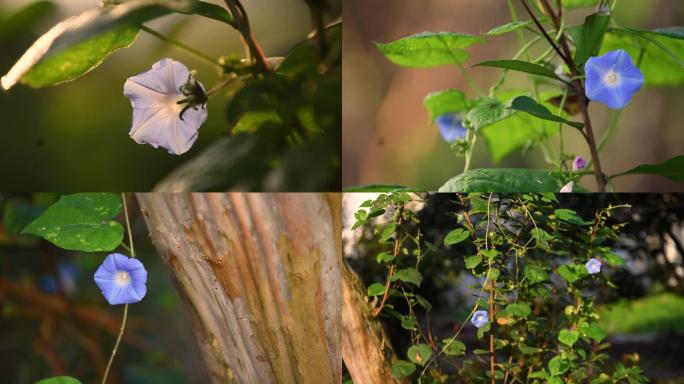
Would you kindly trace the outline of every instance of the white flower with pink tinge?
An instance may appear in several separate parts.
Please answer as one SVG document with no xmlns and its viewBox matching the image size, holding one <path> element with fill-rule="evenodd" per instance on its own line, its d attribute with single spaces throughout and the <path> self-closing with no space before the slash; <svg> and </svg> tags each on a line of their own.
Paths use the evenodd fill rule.
<svg viewBox="0 0 684 384">
<path fill-rule="evenodd" d="M 171 154 L 179 155 L 188 151 L 197 139 L 199 127 L 207 120 L 206 98 L 202 85 L 194 79 L 186 66 L 179 62 L 171 59 L 162 59 L 154 64 L 150 70 L 127 79 L 124 85 L 124 95 L 130 99 L 133 109 L 133 115 L 130 133 L 131 138 L 140 144 L 149 144 L 156 148 L 160 147 L 164 148 Z"/>
</svg>

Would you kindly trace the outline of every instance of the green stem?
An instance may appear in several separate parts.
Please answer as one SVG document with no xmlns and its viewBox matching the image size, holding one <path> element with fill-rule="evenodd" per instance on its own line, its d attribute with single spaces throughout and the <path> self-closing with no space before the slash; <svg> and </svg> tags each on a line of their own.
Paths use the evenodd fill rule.
<svg viewBox="0 0 684 384">
<path fill-rule="evenodd" d="M 474 152 L 474 148 L 477 141 L 477 134 L 469 130 L 467 139 L 468 145 L 468 150 L 466 154 L 466 156 L 464 168 L 464 173 L 469 171 L 470 169 L 471 164 L 472 156 Z"/>
<path fill-rule="evenodd" d="M 115 357 L 117 351 L 121 342 L 127 321 L 128 311 L 128 304 L 125 304 L 123 317 L 119 332 L 113 348 L 102 379 L 101 384 L 105 384 Z M 121 193 L 128 236 L 129 244 L 127 248 L 122 242 L 122 246 L 130 251 L 131 257 L 135 258 L 135 250 L 133 242 L 132 233 L 128 211 L 126 203 L 126 198 L 125 193 Z"/>
<path fill-rule="evenodd" d="M 462 65 L 463 64 L 456 64 L 459 69 L 462 75 L 465 79 L 472 90 L 477 93 L 482 97 L 486 97 L 486 95 L 483 91 L 470 75 L 468 73 Z"/>
<path fill-rule="evenodd" d="M 224 68 L 219 62 L 207 55 L 202 52 L 191 47 L 181 42 L 143 25 L 141 25 L 140 29 L 161 40 L 168 43 L 176 46 L 181 49 L 186 51 L 205 61 L 221 68 Z"/>
</svg>

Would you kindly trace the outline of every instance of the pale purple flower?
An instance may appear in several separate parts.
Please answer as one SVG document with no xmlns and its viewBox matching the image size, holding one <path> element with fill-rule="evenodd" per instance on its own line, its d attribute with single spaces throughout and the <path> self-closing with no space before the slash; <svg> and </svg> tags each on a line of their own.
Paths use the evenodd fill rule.
<svg viewBox="0 0 684 384">
<path fill-rule="evenodd" d="M 560 193 L 571 193 L 573 190 L 574 185 L 574 181 L 571 181 L 569 182 L 561 188 Z"/>
<path fill-rule="evenodd" d="M 586 95 L 590 100 L 600 102 L 613 109 L 622 109 L 628 104 L 634 94 L 640 90 L 644 83 L 644 77 L 642 72 L 634 64 L 628 53 L 625 50 L 619 49 L 597 57 L 590 57 L 585 66 L 586 80 L 585 87 Z"/>
<path fill-rule="evenodd" d="M 188 151 L 197 139 L 199 127 L 207 120 L 206 99 L 203 86 L 195 80 L 186 66 L 181 63 L 171 59 L 162 59 L 154 64 L 150 70 L 127 79 L 124 86 L 124 95 L 130 99 L 133 109 L 132 127 L 129 134 L 137 143 L 150 145 L 167 149 L 169 153 L 179 155 Z"/>
<path fill-rule="evenodd" d="M 128 257 L 119 253 L 115 253 L 107 256 L 94 275 L 94 279 L 108 303 L 112 305 L 121 304 L 129 304 L 139 302 L 146 295 L 146 288 L 147 272 L 141 262 L 137 259 Z"/>
<path fill-rule="evenodd" d="M 601 268 L 601 262 L 594 258 L 591 258 L 585 265 L 586 268 L 589 274 L 596 274 L 600 272 Z"/>
<path fill-rule="evenodd" d="M 585 168 L 587 163 L 586 162 L 586 161 L 582 156 L 577 156 L 574 160 L 572 165 L 572 169 L 575 173 Z"/>
<path fill-rule="evenodd" d="M 489 322 L 489 319 L 487 311 L 481 310 L 477 310 L 473 315 L 471 319 L 471 322 L 476 328 L 480 328 Z"/>
<path fill-rule="evenodd" d="M 436 118 L 435 121 L 439 129 L 441 135 L 446 142 L 452 143 L 460 139 L 466 138 L 467 130 L 462 124 L 462 120 L 460 116 L 456 114 L 445 114 Z"/>
</svg>

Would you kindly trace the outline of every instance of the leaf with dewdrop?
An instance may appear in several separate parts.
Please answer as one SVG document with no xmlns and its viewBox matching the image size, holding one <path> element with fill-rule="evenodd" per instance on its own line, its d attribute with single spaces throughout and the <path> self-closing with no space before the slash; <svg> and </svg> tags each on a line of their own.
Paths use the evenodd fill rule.
<svg viewBox="0 0 684 384">
<path fill-rule="evenodd" d="M 64 249 L 89 252 L 111 251 L 119 245 L 123 238 L 123 228 L 120 223 L 111 219 L 120 214 L 122 207 L 121 199 L 116 195 L 108 193 L 82 193 L 63 196 L 35 220 L 24 229 L 22 233 L 36 235 Z"/>
</svg>

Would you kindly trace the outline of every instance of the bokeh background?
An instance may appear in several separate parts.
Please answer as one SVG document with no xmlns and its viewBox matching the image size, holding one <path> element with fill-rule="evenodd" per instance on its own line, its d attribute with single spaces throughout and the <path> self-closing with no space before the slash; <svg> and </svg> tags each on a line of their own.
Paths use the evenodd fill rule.
<svg viewBox="0 0 684 384">
<path fill-rule="evenodd" d="M 638 353 L 639 364 L 654 384 L 684 384 L 684 194 L 624 194 L 558 194 L 559 207 L 573 209 L 586 220 L 592 218 L 597 210 L 613 205 L 630 204 L 631 208 L 615 209 L 607 224 L 627 223 L 619 232 L 619 239 L 605 243 L 627 262 L 620 268 L 604 268 L 602 272 L 616 285 L 615 289 L 604 286 L 585 293 L 592 296 L 600 314 L 599 325 L 606 331 L 609 347 L 605 350 L 610 356 L 609 365 L 635 358 Z M 473 286 L 480 286 L 482 281 L 473 277 L 464 266 L 464 256 L 474 252 L 466 246 L 443 247 L 444 236 L 459 226 L 455 216 L 464 210 L 455 194 L 423 194 L 409 205 L 419 220 L 408 233 L 420 231 L 424 255 L 419 268 L 423 278 L 421 285 L 413 292 L 428 299 L 433 309 L 428 313 L 417 307 L 417 315 L 424 331 L 428 325 L 437 338 L 451 337 L 468 316 L 474 300 Z M 348 265 L 357 272 L 366 286 L 376 282 L 383 282 L 387 274 L 386 266 L 375 261 L 378 253 L 387 250 L 387 244 L 379 243 L 377 231 L 394 214 L 391 210 L 355 230 L 351 229 L 355 222 L 354 214 L 365 200 L 377 198 L 377 194 L 345 193 L 343 199 L 343 254 Z M 388 316 L 381 319 L 392 345 L 402 359 L 405 352 L 414 342 L 396 320 Z M 466 343 L 468 352 L 482 347 L 483 342 L 476 339 L 474 326 L 465 326 L 459 339 Z M 405 302 L 389 299 L 399 313 L 406 313 Z M 450 370 L 451 364 L 444 362 L 440 367 L 446 372 Z M 465 359 L 476 359 L 470 352 Z"/>
<path fill-rule="evenodd" d="M 226 131 L 224 97 L 212 97 L 208 104 L 209 118 L 201 128 L 198 140 L 190 151 L 180 156 L 169 155 L 165 150 L 135 143 L 128 135 L 132 110 L 128 99 L 123 96 L 123 84 L 127 78 L 149 69 L 154 62 L 165 57 L 171 57 L 198 71 L 198 79 L 209 88 L 219 76 L 214 67 L 141 31 L 133 46 L 117 52 L 93 71 L 71 83 L 35 90 L 19 84 L 8 93 L 0 92 L 0 191 L 20 191 L 149 190 L 168 173 L 185 161 L 194 157 Z M 268 56 L 282 56 L 294 45 L 304 39 L 312 29 L 308 7 L 303 0 L 245 0 L 244 4 L 250 18 L 254 33 Z M 0 72 L 4 74 L 40 34 L 62 19 L 99 4 L 100 0 L 52 0 L 56 8 L 36 23 L 28 23 L 19 29 L 3 34 L 2 21 L 34 0 L 1 0 L 0 5 Z M 187 17 L 172 15 L 145 24 L 215 57 L 231 54 L 241 54 L 243 50 L 238 33 L 222 23 L 196 16 Z M 210 0 L 211 3 L 222 4 L 221 0 Z"/>
<path fill-rule="evenodd" d="M 373 45 L 374 41 L 386 43 L 422 31 L 452 31 L 478 35 L 510 21 L 508 8 L 504 0 L 373 0 L 346 0 L 344 8 L 343 119 L 343 183 L 345 187 L 366 184 L 396 184 L 433 190 L 463 170 L 463 159 L 455 157 L 439 135 L 437 128 L 430 125 L 423 100 L 428 93 L 455 87 L 474 97 L 457 68 L 447 66 L 430 69 L 410 69 L 397 67 L 383 57 Z M 614 174 L 644 163 L 657 163 L 684 153 L 684 131 L 681 126 L 684 115 L 684 88 L 642 89 L 624 111 L 615 135 L 603 151 L 602 164 L 608 174 Z M 684 25 L 684 2 L 669 0 L 619 1 L 614 17 L 622 25 L 643 28 L 654 28 Z M 482 61 L 511 58 L 519 48 L 515 33 L 489 38 L 487 44 L 476 44 L 468 49 L 472 55 L 466 67 Z M 493 166 L 547 168 L 541 150 L 535 149 L 526 156 L 514 154 L 499 164 L 492 164 L 483 140 L 479 140 L 473 161 L 476 168 Z M 615 179 L 616 191 L 680 191 L 684 186 L 656 176 L 629 176 Z M 592 103 L 590 111 L 598 138 L 607 127 L 613 113 L 604 106 Z M 567 151 L 590 157 L 585 143 L 578 133 L 564 128 Z M 489 89 L 500 73 L 499 69 L 483 68 L 472 69 L 468 71 L 484 89 Z M 569 24 L 579 24 L 593 9 L 573 10 L 568 16 Z M 527 86 L 527 76 L 510 74 L 507 88 Z M 595 191 L 595 182 L 586 176 L 581 184 Z M 518 1 L 519 17 L 527 19 Z"/>
<path fill-rule="evenodd" d="M 38 238 L 19 234 L 23 227 L 59 198 L 58 194 L 44 193 L 26 195 L 1 193 L 0 198 L 0 360 L 0 383 L 29 384 L 50 376 L 65 375 L 77 378 L 84 383 L 96 383 L 100 381 L 118 333 L 123 313 L 123 305 L 112 306 L 107 303 L 93 280 L 93 275 L 108 253 L 91 253 L 66 251 Z M 148 272 L 147 293 L 143 300 L 129 307 L 129 315 L 125 333 L 113 364 L 109 382 L 142 384 L 153 383 L 205 383 L 209 380 L 186 307 L 178 292 L 174 277 L 149 240 L 148 231 L 136 200 L 131 198 L 127 202 L 130 214 L 136 255 L 144 264 Z M 124 223 L 123 214 L 113 220 Z"/>
</svg>

